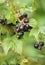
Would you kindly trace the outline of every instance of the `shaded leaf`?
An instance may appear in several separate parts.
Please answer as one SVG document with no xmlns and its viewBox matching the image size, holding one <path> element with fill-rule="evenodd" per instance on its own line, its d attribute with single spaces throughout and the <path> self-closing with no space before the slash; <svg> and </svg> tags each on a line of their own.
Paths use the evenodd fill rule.
<svg viewBox="0 0 45 65">
<path fill-rule="evenodd" d="M 9 49 L 11 46 L 13 42 L 12 42 L 10 38 L 7 38 L 3 40 L 3 42 L 2 46 L 4 50 L 5 54 L 7 54 Z"/>
</svg>

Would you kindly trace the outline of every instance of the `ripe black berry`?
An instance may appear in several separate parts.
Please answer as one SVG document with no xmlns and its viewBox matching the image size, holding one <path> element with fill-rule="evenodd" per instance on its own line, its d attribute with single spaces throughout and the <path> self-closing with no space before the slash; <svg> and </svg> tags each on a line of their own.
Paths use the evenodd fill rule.
<svg viewBox="0 0 45 65">
<path fill-rule="evenodd" d="M 21 36 L 19 35 L 17 35 L 17 39 L 21 39 Z"/>
<path fill-rule="evenodd" d="M 7 21 L 7 19 L 4 20 Z"/>
<path fill-rule="evenodd" d="M 19 15 L 18 17 L 21 21 L 23 19 L 23 15 Z"/>
<path fill-rule="evenodd" d="M 26 18 L 27 18 L 27 14 L 25 13 L 22 15 Z"/>
<path fill-rule="evenodd" d="M 12 23 L 10 23 L 6 25 L 10 26 L 14 26 L 16 25 Z"/>
<path fill-rule="evenodd" d="M 29 26 L 29 29 L 32 29 L 32 26 Z"/>
<path fill-rule="evenodd" d="M 24 26 L 24 31 L 27 32 L 28 30 L 27 26 L 25 24 Z"/>
<path fill-rule="evenodd" d="M 5 24 L 5 20 L 1 19 L 0 18 L 0 23 L 3 24 Z"/>
<path fill-rule="evenodd" d="M 19 36 L 23 36 L 24 34 L 24 32 L 19 32 Z"/>
<path fill-rule="evenodd" d="M 25 25 L 29 30 L 30 26 L 28 24 Z"/>
<path fill-rule="evenodd" d="M 39 45 L 40 44 L 36 44 L 35 42 L 34 47 L 38 49 Z"/>
<path fill-rule="evenodd" d="M 18 29 L 17 27 L 16 32 L 19 33 L 20 31 L 19 27 Z"/>
<path fill-rule="evenodd" d="M 16 23 L 17 24 L 20 22 L 17 20 Z"/>
<path fill-rule="evenodd" d="M 29 21 L 28 17 L 27 19 L 26 17 L 24 20 L 24 23 L 28 23 Z"/>
<path fill-rule="evenodd" d="M 18 26 L 20 25 L 16 24 L 16 29 L 20 27 Z"/>
<path fill-rule="evenodd" d="M 44 45 L 44 42 L 39 42 L 39 45 L 42 46 Z"/>
<path fill-rule="evenodd" d="M 24 30 L 24 26 L 22 25 L 20 25 L 20 31 L 23 31 Z"/>
</svg>

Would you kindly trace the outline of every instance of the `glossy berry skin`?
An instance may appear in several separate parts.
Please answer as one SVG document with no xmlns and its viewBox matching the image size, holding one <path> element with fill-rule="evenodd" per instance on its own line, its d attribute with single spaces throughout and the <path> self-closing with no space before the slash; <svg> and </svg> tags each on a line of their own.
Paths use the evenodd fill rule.
<svg viewBox="0 0 45 65">
<path fill-rule="evenodd" d="M 17 23 L 15 28 L 17 33 L 20 32 L 19 25 Z"/>
<path fill-rule="evenodd" d="M 39 42 L 39 45 L 42 47 L 44 44 L 44 42 Z"/>
<path fill-rule="evenodd" d="M 27 23 L 26 26 L 29 30 L 30 28 L 30 27 Z"/>
<path fill-rule="evenodd" d="M 23 31 L 24 30 L 24 26 L 22 25 L 20 25 L 20 31 Z"/>
<path fill-rule="evenodd" d="M 34 46 L 37 50 L 39 46 L 40 45 L 35 43 Z"/>
<path fill-rule="evenodd" d="M 28 32 L 28 29 L 25 25 L 24 30 L 24 32 Z"/>
<path fill-rule="evenodd" d="M 24 20 L 24 23 L 28 23 L 29 21 L 28 17 L 27 19 L 26 17 Z"/>
<path fill-rule="evenodd" d="M 18 29 L 17 27 L 16 32 L 19 33 L 20 31 L 19 27 Z"/>
<path fill-rule="evenodd" d="M 17 35 L 17 39 L 21 39 L 21 36 L 19 35 Z"/>
<path fill-rule="evenodd" d="M 16 29 L 20 27 L 18 26 L 20 25 L 16 24 Z"/>
<path fill-rule="evenodd" d="M 28 24 L 24 25 L 24 31 L 27 32 L 28 32 Z"/>
<path fill-rule="evenodd" d="M 24 32 L 21 32 L 20 31 L 19 36 L 23 36 L 24 34 Z"/>
</svg>

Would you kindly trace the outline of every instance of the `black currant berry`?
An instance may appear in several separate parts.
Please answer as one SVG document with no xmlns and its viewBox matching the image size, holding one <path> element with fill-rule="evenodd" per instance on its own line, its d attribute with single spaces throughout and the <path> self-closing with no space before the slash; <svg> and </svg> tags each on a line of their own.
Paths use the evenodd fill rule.
<svg viewBox="0 0 45 65">
<path fill-rule="evenodd" d="M 20 31 L 19 36 L 23 36 L 24 34 L 24 32 L 21 32 Z"/>
<path fill-rule="evenodd" d="M 7 23 L 7 19 L 4 19 L 5 23 L 6 25 Z"/>
<path fill-rule="evenodd" d="M 28 24 L 25 25 L 29 30 L 30 26 Z"/>
<path fill-rule="evenodd" d="M 17 20 L 16 23 L 17 24 L 20 22 Z"/>
<path fill-rule="evenodd" d="M 19 35 L 17 35 L 17 39 L 21 39 L 21 36 Z"/>
<path fill-rule="evenodd" d="M 27 18 L 27 14 L 25 13 L 22 15 L 26 18 Z"/>
<path fill-rule="evenodd" d="M 25 24 L 24 26 L 24 31 L 27 32 L 28 30 L 27 26 Z"/>
<path fill-rule="evenodd" d="M 21 21 L 23 19 L 23 15 L 19 15 L 18 17 Z"/>
<path fill-rule="evenodd" d="M 20 25 L 20 31 L 23 31 L 24 30 L 24 26 L 22 25 Z"/>
<path fill-rule="evenodd" d="M 7 19 L 4 19 L 4 24 L 7 24 Z"/>
<path fill-rule="evenodd" d="M 29 29 L 32 29 L 32 26 L 29 26 Z"/>
<path fill-rule="evenodd" d="M 40 44 L 36 44 L 35 42 L 34 47 L 38 49 L 39 45 Z"/>
<path fill-rule="evenodd" d="M 5 24 L 5 21 L 2 19 L 0 19 L 0 23 L 3 24 Z"/>
<path fill-rule="evenodd" d="M 7 24 L 7 26 L 14 26 L 16 25 L 12 23 L 8 23 L 10 24 Z"/>
<path fill-rule="evenodd" d="M 20 27 L 18 26 L 20 25 L 16 24 L 16 29 Z"/>
<path fill-rule="evenodd" d="M 42 46 L 44 45 L 44 42 L 39 42 L 39 45 Z"/>
<path fill-rule="evenodd" d="M 0 23 L 2 23 L 2 19 L 0 19 Z"/>
<path fill-rule="evenodd" d="M 26 17 L 24 20 L 24 23 L 28 23 L 29 21 L 28 17 L 27 19 Z"/>
<path fill-rule="evenodd" d="M 17 27 L 16 32 L 19 33 L 20 31 L 19 27 L 18 29 Z"/>
</svg>

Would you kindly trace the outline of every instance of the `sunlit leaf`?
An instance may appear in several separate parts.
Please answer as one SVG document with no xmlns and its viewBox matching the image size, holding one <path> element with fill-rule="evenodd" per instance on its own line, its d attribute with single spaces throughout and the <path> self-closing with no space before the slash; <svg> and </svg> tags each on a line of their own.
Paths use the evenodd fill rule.
<svg viewBox="0 0 45 65">
<path fill-rule="evenodd" d="M 0 0 L 0 4 L 5 2 L 5 0 Z"/>
</svg>

